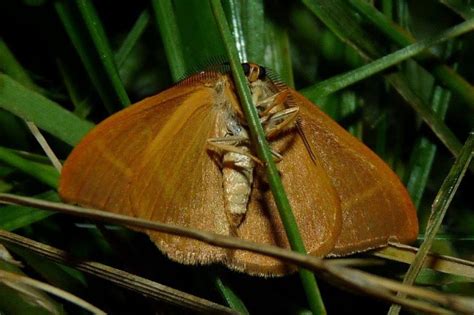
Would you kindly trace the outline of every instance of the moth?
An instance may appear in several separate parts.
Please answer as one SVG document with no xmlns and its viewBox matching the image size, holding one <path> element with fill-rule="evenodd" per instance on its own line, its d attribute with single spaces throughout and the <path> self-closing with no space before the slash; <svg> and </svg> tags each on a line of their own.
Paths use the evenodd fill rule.
<svg viewBox="0 0 474 315">
<path fill-rule="evenodd" d="M 86 135 L 68 157 L 61 173 L 59 195 L 67 202 L 155 221 L 199 229 L 224 235 L 233 235 L 249 241 L 289 248 L 289 244 L 261 164 L 249 139 L 248 125 L 243 114 L 231 75 L 228 71 L 210 70 L 195 74 L 167 90 L 143 100 L 107 118 Z M 393 171 L 373 152 L 296 91 L 271 79 L 263 66 L 245 62 L 243 66 L 252 96 L 274 156 L 308 254 L 320 257 L 346 255 L 384 246 L 390 241 L 405 243 L 414 241 L 419 233 L 416 211 L 405 188 Z M 291 272 L 293 268 L 273 258 L 240 250 L 230 250 L 209 245 L 199 241 L 152 231 L 145 231 L 160 250 L 173 260 L 186 264 L 222 263 L 232 269 L 255 275 L 281 275 Z"/>
</svg>

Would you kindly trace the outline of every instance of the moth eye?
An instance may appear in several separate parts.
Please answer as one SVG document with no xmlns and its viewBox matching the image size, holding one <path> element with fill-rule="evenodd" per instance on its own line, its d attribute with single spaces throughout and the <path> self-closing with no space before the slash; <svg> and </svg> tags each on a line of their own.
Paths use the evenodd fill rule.
<svg viewBox="0 0 474 315">
<path fill-rule="evenodd" d="M 251 68 L 249 64 L 247 63 L 242 63 L 241 66 L 242 64 L 243 71 L 246 77 L 247 76 L 250 74 L 250 70 Z"/>
<path fill-rule="evenodd" d="M 263 80 L 266 78 L 266 68 L 262 66 L 259 66 L 260 70 L 259 72 L 258 79 Z"/>
</svg>

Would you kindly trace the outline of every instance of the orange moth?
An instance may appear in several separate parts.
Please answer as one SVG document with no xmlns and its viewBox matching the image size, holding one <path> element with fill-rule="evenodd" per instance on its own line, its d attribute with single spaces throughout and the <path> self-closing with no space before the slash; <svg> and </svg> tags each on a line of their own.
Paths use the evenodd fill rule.
<svg viewBox="0 0 474 315">
<path fill-rule="evenodd" d="M 195 74 L 162 93 L 145 99 L 109 117 L 90 132 L 76 147 L 65 162 L 60 181 L 59 193 L 64 201 L 127 215 L 204 230 L 225 235 L 233 235 L 254 242 L 289 248 L 288 241 L 262 168 L 249 141 L 248 128 L 229 72 L 213 70 Z M 267 76 L 263 67 L 253 64 L 243 64 L 252 96 L 277 163 L 282 180 L 308 253 L 319 257 L 346 255 L 384 246 L 390 241 L 405 243 L 415 241 L 418 231 L 416 211 L 407 192 L 398 178 L 380 158 L 295 90 L 275 82 Z M 245 251 L 224 249 L 187 238 L 146 230 L 153 242 L 171 259 L 187 264 L 205 264 L 220 262 L 233 269 L 256 275 L 280 275 L 293 271 L 290 267 L 273 258 Z"/>
</svg>

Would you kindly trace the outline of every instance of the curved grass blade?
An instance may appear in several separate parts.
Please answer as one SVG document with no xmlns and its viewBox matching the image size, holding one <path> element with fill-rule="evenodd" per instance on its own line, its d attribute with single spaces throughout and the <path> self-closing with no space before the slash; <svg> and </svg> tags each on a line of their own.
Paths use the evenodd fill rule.
<svg viewBox="0 0 474 315">
<path fill-rule="evenodd" d="M 0 161 L 17 169 L 27 174 L 45 184 L 53 188 L 57 187 L 59 179 L 59 175 L 57 171 L 52 166 L 30 161 L 20 157 L 11 151 L 3 147 L 0 147 Z"/>
<path fill-rule="evenodd" d="M 0 107 L 26 120 L 34 122 L 37 126 L 65 142 L 71 145 L 77 144 L 84 135 L 87 132 L 93 127 L 92 123 L 81 119 L 63 108 L 58 104 L 27 88 L 17 82 L 6 75 L 0 73 Z"/>
<path fill-rule="evenodd" d="M 366 19 L 372 23 L 382 32 L 394 42 L 398 45 L 402 47 L 412 44 L 416 40 L 409 33 L 396 25 L 385 17 L 382 13 L 378 11 L 370 4 L 361 0 L 349 0 L 348 2 Z M 468 82 L 454 71 L 449 66 L 442 64 L 438 64 L 433 67 L 432 72 L 435 77 L 457 95 L 459 95 L 470 108 L 474 111 L 474 87 Z M 433 55 L 427 52 L 425 58 L 432 59 L 438 59 Z"/>
<path fill-rule="evenodd" d="M 402 62 L 419 54 L 433 46 L 468 32 L 474 30 L 474 19 L 459 24 L 445 31 L 438 35 L 431 38 L 425 39 L 401 49 L 344 74 L 335 76 L 329 79 L 316 84 L 301 91 L 305 96 L 311 99 L 318 99 L 340 90 L 382 71 Z"/>
<path fill-rule="evenodd" d="M 243 110 L 245 114 L 249 127 L 252 139 L 257 148 L 257 152 L 260 159 L 265 163 L 267 178 L 289 240 L 292 249 L 301 253 L 307 253 L 305 248 L 287 197 L 277 170 L 272 154 L 269 149 L 256 109 L 252 102 L 250 94 L 234 42 L 231 35 L 220 0 L 211 1 L 214 14 L 221 33 L 222 38 L 227 50 L 232 72 Z M 299 274 L 305 290 L 310 307 L 315 314 L 322 314 L 326 313 L 324 306 L 314 274 L 305 269 L 299 269 Z"/>
</svg>

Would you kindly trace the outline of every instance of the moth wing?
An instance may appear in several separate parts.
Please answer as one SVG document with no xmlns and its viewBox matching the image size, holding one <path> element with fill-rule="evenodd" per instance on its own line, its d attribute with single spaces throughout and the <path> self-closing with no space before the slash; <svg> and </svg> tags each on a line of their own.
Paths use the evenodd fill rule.
<svg viewBox="0 0 474 315">
<path fill-rule="evenodd" d="M 346 131 L 303 96 L 294 90 L 289 90 L 295 104 L 300 110 L 300 125 L 309 145 L 310 149 L 324 168 L 340 198 L 342 211 L 342 229 L 331 255 L 345 255 L 386 245 L 389 240 L 405 243 L 414 241 L 418 233 L 418 223 L 415 208 L 405 188 L 395 173 L 374 153 L 361 142 Z"/>
<path fill-rule="evenodd" d="M 270 141 L 273 149 L 283 155 L 283 159 L 277 163 L 281 178 L 306 249 L 310 254 L 321 257 L 325 256 L 332 250 L 341 230 L 342 217 L 339 199 L 335 190 L 325 171 L 320 164 L 314 163 L 305 146 L 303 140 L 294 128 Z M 245 219 L 238 230 L 238 237 L 251 241 L 290 249 L 287 237 L 271 192 L 265 180 L 263 169 L 257 167 L 254 186 Z M 272 275 L 285 274 L 292 271 L 291 267 L 274 258 L 243 251 L 235 251 L 232 262 L 234 269 L 243 269 L 248 273 L 264 275 Z"/>
<path fill-rule="evenodd" d="M 146 99 L 108 118 L 89 133 L 73 151 L 65 163 L 61 177 L 59 191 L 62 198 L 66 201 L 109 211 L 162 222 L 197 228 L 223 234 L 227 234 L 223 210 L 222 189 L 222 181 L 219 169 L 207 155 L 206 141 L 212 133 L 218 112 L 214 107 L 215 89 L 199 84 L 192 84 L 177 86 L 157 95 Z M 173 259 L 186 263 L 214 261 L 220 259 L 222 250 L 199 242 L 155 232 L 147 231 L 152 240 L 167 254 Z"/>
</svg>

